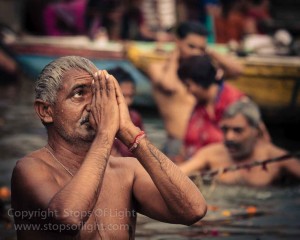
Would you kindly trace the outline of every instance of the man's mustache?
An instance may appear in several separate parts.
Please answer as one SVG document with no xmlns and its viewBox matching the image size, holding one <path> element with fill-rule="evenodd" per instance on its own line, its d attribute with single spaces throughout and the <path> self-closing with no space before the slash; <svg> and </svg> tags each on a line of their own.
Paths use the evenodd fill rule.
<svg viewBox="0 0 300 240">
<path fill-rule="evenodd" d="M 89 122 L 90 114 L 86 115 L 85 117 L 81 118 L 80 123 L 82 125 L 88 122 Z"/>
<path fill-rule="evenodd" d="M 241 145 L 238 143 L 231 141 L 225 141 L 225 143 L 224 143 L 226 147 L 231 148 L 235 148 L 239 149 Z"/>
</svg>

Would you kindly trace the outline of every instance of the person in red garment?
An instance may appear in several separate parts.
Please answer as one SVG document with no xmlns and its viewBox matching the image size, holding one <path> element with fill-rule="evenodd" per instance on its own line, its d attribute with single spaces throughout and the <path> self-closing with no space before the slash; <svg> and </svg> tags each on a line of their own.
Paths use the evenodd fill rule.
<svg viewBox="0 0 300 240">
<path fill-rule="evenodd" d="M 129 110 L 130 117 L 134 125 L 144 131 L 144 128 L 142 118 L 139 112 L 138 112 L 134 109 L 131 107 L 133 103 L 136 90 L 136 85 L 134 80 L 130 74 L 127 71 L 120 67 L 116 67 L 116 68 L 109 70 L 109 73 L 114 76 L 117 80 L 119 84 Z M 112 151 L 112 155 L 117 156 L 129 157 L 133 157 L 133 155 L 128 149 L 120 140 L 116 139 L 113 146 Z"/>
<path fill-rule="evenodd" d="M 183 83 L 187 86 L 189 92 L 195 96 L 197 103 L 190 117 L 184 140 L 183 158 L 187 159 L 196 153 L 196 151 L 205 146 L 212 143 L 221 142 L 223 139 L 223 135 L 218 125 L 226 108 L 231 104 L 240 99 L 247 96 L 240 91 L 229 84 L 223 81 L 223 73 L 217 70 L 208 56 L 193 56 L 182 61 L 179 67 L 178 72 L 179 77 Z"/>
</svg>

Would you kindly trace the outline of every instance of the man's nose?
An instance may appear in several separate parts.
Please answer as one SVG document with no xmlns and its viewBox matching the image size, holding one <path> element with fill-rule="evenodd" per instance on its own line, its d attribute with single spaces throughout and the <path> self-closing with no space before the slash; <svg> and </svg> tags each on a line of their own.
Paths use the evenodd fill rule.
<svg viewBox="0 0 300 240">
<path fill-rule="evenodd" d="M 86 111 L 90 112 L 91 110 L 91 103 L 88 103 L 86 106 Z"/>
<path fill-rule="evenodd" d="M 202 49 L 198 48 L 194 48 L 192 51 L 192 55 L 195 56 L 200 56 L 204 55 L 204 51 L 203 53 Z"/>
<path fill-rule="evenodd" d="M 231 140 L 235 140 L 235 136 L 234 131 L 230 130 L 228 130 L 225 134 L 225 139 L 229 141 Z"/>
</svg>

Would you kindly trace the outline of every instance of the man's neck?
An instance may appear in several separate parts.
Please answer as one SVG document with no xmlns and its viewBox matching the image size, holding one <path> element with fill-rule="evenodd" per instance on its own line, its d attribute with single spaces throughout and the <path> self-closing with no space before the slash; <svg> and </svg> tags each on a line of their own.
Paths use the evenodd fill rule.
<svg viewBox="0 0 300 240">
<path fill-rule="evenodd" d="M 256 153 L 258 148 L 260 148 L 264 143 L 265 142 L 257 138 L 257 140 L 254 145 L 251 152 L 245 153 L 245 155 L 238 158 L 232 158 L 234 162 L 234 163 L 238 164 L 238 163 L 242 164 L 245 163 L 249 163 L 260 159 L 255 159 L 257 154 Z"/>
<path fill-rule="evenodd" d="M 46 146 L 53 154 L 57 161 L 58 161 L 71 171 L 74 175 L 77 172 L 85 158 L 86 155 L 89 149 L 90 145 L 73 144 L 69 144 L 65 142 L 61 141 L 53 141 L 49 139 L 48 140 L 48 145 Z"/>
</svg>

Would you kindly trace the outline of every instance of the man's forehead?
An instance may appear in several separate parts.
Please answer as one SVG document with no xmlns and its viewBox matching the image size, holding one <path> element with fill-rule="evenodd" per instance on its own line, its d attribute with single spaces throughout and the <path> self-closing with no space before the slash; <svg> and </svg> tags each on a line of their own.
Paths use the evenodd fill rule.
<svg viewBox="0 0 300 240">
<path fill-rule="evenodd" d="M 198 43 L 199 45 L 199 43 L 203 44 L 207 44 L 206 43 L 207 40 L 205 36 L 202 36 L 195 33 L 190 33 L 186 36 L 185 40 L 190 41 L 194 41 Z"/>
<path fill-rule="evenodd" d="M 220 121 L 220 126 L 225 126 L 225 125 L 229 127 L 245 127 L 249 126 L 247 119 L 241 114 L 238 114 L 232 117 L 224 118 Z"/>
<path fill-rule="evenodd" d="M 78 81 L 88 81 L 86 80 L 92 81 L 92 75 L 88 72 L 84 70 L 80 69 L 71 69 L 67 71 L 66 71 L 63 76 L 63 83 L 69 84 L 70 83 L 76 83 Z"/>
</svg>

